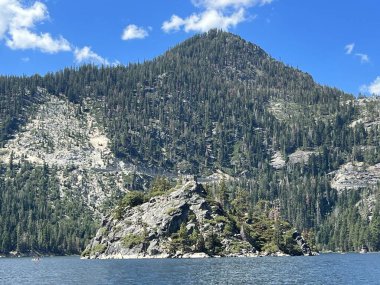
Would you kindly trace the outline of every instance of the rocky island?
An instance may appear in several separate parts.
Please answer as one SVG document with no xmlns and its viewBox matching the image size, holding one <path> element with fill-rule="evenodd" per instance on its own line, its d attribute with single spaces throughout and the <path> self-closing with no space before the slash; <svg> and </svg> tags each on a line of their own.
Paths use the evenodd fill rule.
<svg viewBox="0 0 380 285">
<path fill-rule="evenodd" d="M 242 256 L 277 255 L 301 255 L 302 251 L 296 248 L 296 242 L 290 237 L 290 227 L 286 222 L 270 220 L 268 225 L 263 224 L 260 232 L 254 230 L 259 218 L 246 218 L 240 221 L 238 215 L 232 215 L 232 211 L 226 211 L 219 202 L 211 199 L 204 186 L 194 181 L 189 181 L 183 185 L 177 186 L 162 195 L 153 197 L 145 202 L 136 194 L 131 199 L 131 194 L 127 194 L 128 206 L 119 205 L 117 209 L 103 220 L 102 225 L 95 236 L 82 254 L 83 258 L 114 259 L 141 258 L 197 258 L 221 256 L 237 257 Z M 277 247 L 272 238 L 277 238 Z M 270 248 L 269 244 L 275 248 Z"/>
</svg>

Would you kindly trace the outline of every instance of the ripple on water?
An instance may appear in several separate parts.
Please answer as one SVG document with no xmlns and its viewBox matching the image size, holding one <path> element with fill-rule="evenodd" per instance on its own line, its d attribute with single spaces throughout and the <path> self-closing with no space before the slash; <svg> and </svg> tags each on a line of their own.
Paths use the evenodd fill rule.
<svg viewBox="0 0 380 285">
<path fill-rule="evenodd" d="M 0 284 L 7 284 L 182 284 L 317 284 L 380 284 L 380 254 L 323 254 L 316 257 L 273 257 L 251 258 L 191 259 L 118 260 L 81 260 L 77 257 L 56 257 L 44 258 L 39 262 L 32 262 L 30 258 L 0 258 Z"/>
</svg>

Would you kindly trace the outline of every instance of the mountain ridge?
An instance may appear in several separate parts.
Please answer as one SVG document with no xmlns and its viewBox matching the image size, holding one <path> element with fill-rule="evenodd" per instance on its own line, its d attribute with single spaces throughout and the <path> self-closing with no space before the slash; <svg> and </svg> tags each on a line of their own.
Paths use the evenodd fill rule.
<svg viewBox="0 0 380 285">
<path fill-rule="evenodd" d="M 82 66 L 76 69 L 67 69 L 44 76 L 0 78 L 0 156 L 7 155 L 2 164 L 0 184 L 3 196 L 0 200 L 0 216 L 6 215 L 5 208 L 1 207 L 21 182 L 25 189 L 36 183 L 31 172 L 46 168 L 42 175 L 50 176 L 52 187 L 41 187 L 48 195 L 65 204 L 65 195 L 56 193 L 60 172 L 51 165 L 38 165 L 26 159 L 11 161 L 9 144 L 24 132 L 42 133 L 30 122 L 39 110 L 49 106 L 49 102 L 60 102 L 56 110 L 69 110 L 70 126 L 64 126 L 65 113 L 57 116 L 63 124 L 56 124 L 53 141 L 59 145 L 71 142 L 80 146 L 78 152 L 90 155 L 93 150 L 99 157 L 107 144 L 107 156 L 116 163 L 105 162 L 87 181 L 99 180 L 113 168 L 117 182 L 94 185 L 84 182 L 84 192 L 103 196 L 108 190 L 115 194 L 102 206 L 93 201 L 100 216 L 108 214 L 116 206 L 123 193 L 130 190 L 149 191 L 153 177 L 163 174 L 172 179 L 187 175 L 207 177 L 215 173 L 221 173 L 211 186 L 213 195 L 223 202 L 228 210 L 241 190 L 247 194 L 242 211 L 247 213 L 261 201 L 266 201 L 297 229 L 314 235 L 313 242 L 322 249 L 345 250 L 359 249 L 363 243 L 373 249 L 380 248 L 377 236 L 377 224 L 379 219 L 377 165 L 380 161 L 379 129 L 380 101 L 375 98 L 366 101 L 314 82 L 311 76 L 273 59 L 257 46 L 229 33 L 213 30 L 207 33 L 195 36 L 155 59 L 144 63 L 113 67 Z M 20 215 L 14 211 L 15 220 L 9 220 L 0 230 L 1 252 L 12 250 L 24 239 L 19 228 L 25 221 L 29 210 L 30 197 L 23 196 L 25 207 Z M 68 167 L 65 175 L 72 177 L 65 185 L 73 199 L 88 208 L 77 185 L 79 174 L 78 169 Z M 375 171 L 374 180 L 363 180 L 360 187 L 347 187 L 337 190 L 333 181 L 355 181 L 355 176 L 370 177 L 371 171 Z M 35 142 L 31 134 L 30 144 L 45 157 L 49 157 L 49 150 Z M 89 235 L 95 234 L 93 229 L 85 228 L 79 236 L 82 246 Z M 99 131 L 92 145 L 89 121 L 93 121 Z M 347 174 L 346 166 L 363 162 L 364 167 Z M 57 220 L 76 216 L 59 210 Z M 79 237 L 71 234 L 72 248 L 82 248 L 74 239 Z M 346 241 L 340 238 L 343 232 L 350 232 L 350 238 Z M 41 89 L 48 94 L 48 101 L 42 100 Z M 22 242 L 27 249 L 33 246 L 33 241 Z M 41 135 L 43 144 L 47 144 L 49 135 Z M 11 203 L 21 203 L 15 195 Z M 53 116 L 55 109 L 50 107 L 51 111 L 47 116 Z M 81 135 L 70 137 L 75 130 Z M 54 203 L 51 197 L 45 203 Z M 227 188 L 222 190 L 223 180 Z M 221 191 L 225 197 L 220 199 Z"/>
</svg>

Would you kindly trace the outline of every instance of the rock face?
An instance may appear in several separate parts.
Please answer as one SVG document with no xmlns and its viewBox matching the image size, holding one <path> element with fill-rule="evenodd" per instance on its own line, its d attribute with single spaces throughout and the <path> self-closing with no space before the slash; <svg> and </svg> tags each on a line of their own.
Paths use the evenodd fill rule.
<svg viewBox="0 0 380 285">
<path fill-rule="evenodd" d="M 276 151 L 272 157 L 271 163 L 270 163 L 272 167 L 278 170 L 278 169 L 282 169 L 286 166 L 286 162 L 280 151 Z"/>
<path fill-rule="evenodd" d="M 296 231 L 295 231 L 292 236 L 295 241 L 296 241 L 298 245 L 301 249 L 303 254 L 306 256 L 312 256 L 316 254 L 312 252 L 310 247 L 305 240 L 301 234 Z"/>
<path fill-rule="evenodd" d="M 311 155 L 317 153 L 313 151 L 308 151 L 296 150 L 295 152 L 289 155 L 289 163 L 292 164 L 298 164 L 296 163 L 303 164 L 307 164 Z"/>
<path fill-rule="evenodd" d="M 308 151 L 296 150 L 296 151 L 288 156 L 288 162 L 286 162 L 284 157 L 283 156 L 280 151 L 276 151 L 273 155 L 270 164 L 273 168 L 277 170 L 282 169 L 288 165 L 301 164 L 307 164 L 311 155 L 316 154 L 316 152 L 314 151 Z"/>
<path fill-rule="evenodd" d="M 15 135 L 13 139 L 9 140 L 4 147 L 0 149 L 0 162 L 8 163 L 12 155 L 13 162 L 25 160 L 37 165 L 46 165 L 57 169 L 57 177 L 59 181 L 60 195 L 62 197 L 75 195 L 80 197 L 89 208 L 97 212 L 104 202 L 121 192 L 125 192 L 122 175 L 127 175 L 133 171 L 116 159 L 110 148 L 110 143 L 102 126 L 89 110 L 94 104 L 85 99 L 82 107 L 70 102 L 65 98 L 48 94 L 44 89 L 40 89 L 43 104 L 38 105 L 21 131 Z"/>
<path fill-rule="evenodd" d="M 362 162 L 350 162 L 341 166 L 339 170 L 335 174 L 334 178 L 331 182 L 331 187 L 337 190 L 339 193 L 346 189 L 355 189 L 375 187 L 380 180 L 380 164 L 376 164 L 371 166 L 367 165 Z"/>
<path fill-rule="evenodd" d="M 363 124 L 364 128 L 367 130 L 378 128 L 380 124 L 380 97 L 378 96 L 371 96 L 373 97 L 361 98 L 356 100 L 355 103 L 359 111 L 359 118 L 351 123 L 349 126 L 353 128 L 359 124 Z"/>
<path fill-rule="evenodd" d="M 133 258 L 199 257 L 222 256 L 244 256 L 255 255 L 256 250 L 248 241 L 243 238 L 233 221 L 229 219 L 218 203 L 208 201 L 204 187 L 191 180 L 182 186 L 173 189 L 173 191 L 164 195 L 151 198 L 150 201 L 134 207 L 125 207 L 122 217 L 118 219 L 110 215 L 103 220 L 102 226 L 83 253 L 83 257 L 88 258 L 110 259 Z"/>
</svg>

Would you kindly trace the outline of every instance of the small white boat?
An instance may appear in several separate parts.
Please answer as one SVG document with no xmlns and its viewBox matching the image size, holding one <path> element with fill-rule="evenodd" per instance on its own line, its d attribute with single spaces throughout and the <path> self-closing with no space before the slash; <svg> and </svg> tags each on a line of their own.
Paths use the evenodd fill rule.
<svg viewBox="0 0 380 285">
<path fill-rule="evenodd" d="M 361 254 L 368 253 L 368 247 L 365 245 L 363 245 L 360 251 Z"/>
</svg>

